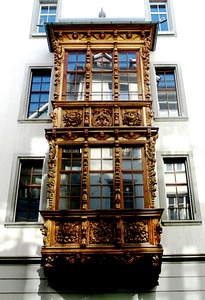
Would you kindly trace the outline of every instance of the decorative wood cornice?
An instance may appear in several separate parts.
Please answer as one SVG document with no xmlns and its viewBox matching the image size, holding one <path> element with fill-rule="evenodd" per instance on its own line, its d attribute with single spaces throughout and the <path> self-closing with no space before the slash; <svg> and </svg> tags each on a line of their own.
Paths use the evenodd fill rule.
<svg viewBox="0 0 205 300">
<path fill-rule="evenodd" d="M 46 29 L 49 47 L 51 52 L 54 52 L 56 47 L 56 41 L 58 40 L 60 45 L 72 45 L 76 48 L 76 44 L 81 45 L 88 42 L 92 44 L 106 44 L 110 43 L 117 42 L 121 44 L 129 44 L 131 47 L 142 44 L 146 44 L 146 47 L 149 47 L 149 50 L 154 50 L 156 39 L 157 23 L 153 22 L 125 21 L 120 22 L 116 20 L 105 20 L 104 22 L 97 20 L 92 20 L 81 22 L 77 20 L 74 22 L 59 22 L 48 24 L 46 25 Z M 151 37 L 149 38 L 149 45 L 146 40 L 147 37 Z"/>
</svg>

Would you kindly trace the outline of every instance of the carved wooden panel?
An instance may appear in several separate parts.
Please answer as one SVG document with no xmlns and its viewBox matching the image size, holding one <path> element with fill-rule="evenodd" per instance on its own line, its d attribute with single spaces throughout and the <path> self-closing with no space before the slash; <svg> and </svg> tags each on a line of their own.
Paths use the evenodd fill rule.
<svg viewBox="0 0 205 300">
<path fill-rule="evenodd" d="M 146 221 L 124 221 L 124 239 L 125 243 L 144 243 L 148 242 L 148 235 L 149 237 L 148 228 L 148 222 Z"/>
<path fill-rule="evenodd" d="M 56 238 L 56 242 L 59 243 L 64 244 L 79 243 L 79 222 L 75 221 L 76 222 L 58 222 L 56 225 L 56 234 L 55 232 Z"/>
<path fill-rule="evenodd" d="M 113 222 L 109 222 L 101 219 L 102 220 L 90 221 L 89 227 L 89 240 L 90 244 L 113 244 L 114 242 L 114 226 Z"/>
</svg>

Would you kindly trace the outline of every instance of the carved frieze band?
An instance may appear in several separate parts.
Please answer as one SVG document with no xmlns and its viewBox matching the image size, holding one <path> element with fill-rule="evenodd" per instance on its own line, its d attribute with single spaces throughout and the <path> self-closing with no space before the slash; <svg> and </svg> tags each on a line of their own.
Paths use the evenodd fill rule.
<svg viewBox="0 0 205 300">
<path fill-rule="evenodd" d="M 53 123 L 53 128 L 60 127 L 75 127 L 92 126 L 96 127 L 119 126 L 142 126 L 143 124 L 142 112 L 142 108 L 125 109 L 114 106 L 110 108 L 103 107 L 97 108 L 88 107 L 77 109 L 62 109 L 60 114 L 56 107 L 50 115 Z M 145 108 L 150 111 L 150 108 Z"/>
<path fill-rule="evenodd" d="M 55 244 L 61 244 L 72 245 L 76 244 L 82 248 L 84 248 L 90 245 L 101 245 L 106 244 L 111 245 L 115 245 L 119 247 L 126 244 L 147 243 L 154 245 L 160 245 L 160 238 L 162 231 L 158 218 L 152 218 L 148 220 L 138 220 L 124 219 L 119 216 L 114 219 L 101 218 L 92 220 L 87 217 L 89 216 L 82 216 L 80 219 L 76 220 L 69 219 L 65 221 L 61 220 L 57 221 L 46 220 L 42 229 L 42 234 L 44 237 L 44 246 L 51 246 Z"/>
<path fill-rule="evenodd" d="M 72 32 L 74 31 L 65 31 L 57 32 L 55 33 L 57 40 L 58 38 L 61 42 L 61 43 L 81 41 L 86 41 L 90 42 L 97 41 L 101 41 L 103 40 L 108 42 L 117 41 L 131 42 L 140 41 L 142 44 L 144 40 L 150 33 L 149 31 L 135 30 L 119 30 L 115 29 L 113 30 L 101 31 L 91 30 L 83 31 L 83 30 Z"/>
</svg>

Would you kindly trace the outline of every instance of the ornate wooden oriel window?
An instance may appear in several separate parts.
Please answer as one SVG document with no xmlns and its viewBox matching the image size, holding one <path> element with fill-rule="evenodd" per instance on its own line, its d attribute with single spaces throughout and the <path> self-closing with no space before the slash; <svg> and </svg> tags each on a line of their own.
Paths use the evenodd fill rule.
<svg viewBox="0 0 205 300">
<path fill-rule="evenodd" d="M 162 210 L 155 207 L 156 180 L 155 175 L 155 143 L 158 133 L 158 128 L 152 127 L 152 103 L 149 83 L 149 52 L 154 50 L 156 36 L 157 24 L 152 23 L 122 22 L 110 22 L 106 20 L 102 22 L 93 21 L 80 24 L 76 22 L 48 24 L 46 29 L 50 51 L 54 52 L 55 90 L 52 103 L 54 108 L 51 114 L 53 127 L 45 130 L 50 147 L 48 165 L 48 209 L 41 212 L 45 220 L 42 232 L 44 236 L 44 245 L 42 249 L 43 264 L 47 274 L 61 275 L 67 272 L 87 272 L 96 268 L 103 274 L 113 274 L 115 269 L 116 275 L 131 273 L 136 286 L 148 286 L 157 284 L 160 268 L 163 249 L 160 243 L 161 228 L 160 221 Z"/>
</svg>

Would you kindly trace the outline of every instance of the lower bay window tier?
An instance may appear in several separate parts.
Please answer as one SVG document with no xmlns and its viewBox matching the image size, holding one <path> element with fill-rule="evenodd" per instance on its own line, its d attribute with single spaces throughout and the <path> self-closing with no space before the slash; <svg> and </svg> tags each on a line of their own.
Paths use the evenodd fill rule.
<svg viewBox="0 0 205 300">
<path fill-rule="evenodd" d="M 88 147 L 58 145 L 53 141 L 50 142 L 50 157 L 53 156 L 49 161 L 48 184 L 48 191 L 49 209 L 63 210 L 84 209 L 140 209 L 154 207 L 155 187 L 156 181 L 154 169 L 153 150 L 154 138 L 151 138 L 149 142 L 143 145 L 133 144 L 135 145 L 114 145 L 106 144 L 102 146 L 94 144 Z"/>
<path fill-rule="evenodd" d="M 42 230 L 44 237 L 44 245 L 42 249 L 42 263 L 44 268 L 45 274 L 54 285 L 59 285 L 64 288 L 69 286 L 73 288 L 93 288 L 91 282 L 94 283 L 96 288 L 102 288 L 102 282 L 109 277 L 108 284 L 112 287 L 117 283 L 119 288 L 119 281 L 131 285 L 136 289 L 148 289 L 158 284 L 158 280 L 161 269 L 161 264 L 163 249 L 160 243 L 160 237 L 162 230 L 160 224 L 160 220 L 163 209 L 139 209 L 137 210 L 99 210 L 43 211 L 41 212 L 45 220 L 44 226 Z M 74 278 L 78 278 L 77 284 Z M 93 275 L 98 273 L 97 277 Z"/>
</svg>

